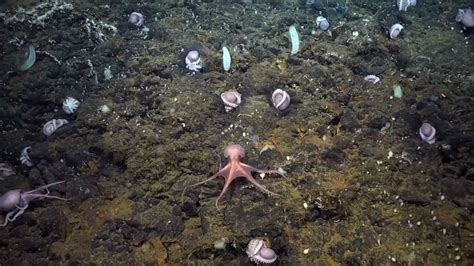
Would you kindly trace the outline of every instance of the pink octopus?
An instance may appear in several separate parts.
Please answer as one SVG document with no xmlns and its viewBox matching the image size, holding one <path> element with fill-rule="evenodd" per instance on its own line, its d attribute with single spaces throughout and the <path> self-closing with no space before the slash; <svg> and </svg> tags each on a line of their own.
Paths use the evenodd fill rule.
<svg viewBox="0 0 474 266">
<path fill-rule="evenodd" d="M 47 198 L 63 200 L 69 200 L 58 196 L 50 195 L 49 187 L 66 182 L 64 181 L 57 182 L 45 185 L 29 191 L 25 191 L 21 189 L 16 189 L 8 191 L 1 196 L 0 197 L 0 211 L 8 212 L 6 215 L 4 222 L 0 226 L 1 227 L 7 226 L 8 222 L 13 222 L 17 218 L 24 213 L 24 212 L 29 206 L 29 202 L 39 199 Z"/>
<path fill-rule="evenodd" d="M 262 185 L 257 182 L 254 178 L 251 173 L 253 172 L 264 173 L 274 173 L 283 176 L 283 174 L 276 170 L 261 170 L 241 162 L 241 160 L 245 155 L 245 151 L 243 147 L 237 144 L 234 144 L 227 147 L 224 152 L 224 157 L 228 159 L 228 164 L 223 167 L 220 164 L 220 170 L 215 174 L 209 178 L 205 180 L 195 184 L 194 184 L 189 187 L 195 187 L 201 185 L 218 177 L 221 176 L 225 178 L 224 186 L 220 194 L 216 200 L 215 205 L 218 209 L 218 202 L 228 189 L 230 185 L 236 178 L 240 177 L 244 177 L 254 185 L 263 191 L 273 195 L 279 195 L 268 190 Z"/>
</svg>

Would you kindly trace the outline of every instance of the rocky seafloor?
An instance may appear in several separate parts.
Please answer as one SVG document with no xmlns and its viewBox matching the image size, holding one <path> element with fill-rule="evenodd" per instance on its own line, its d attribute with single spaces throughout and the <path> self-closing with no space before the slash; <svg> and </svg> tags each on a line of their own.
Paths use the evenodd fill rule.
<svg viewBox="0 0 474 266">
<path fill-rule="evenodd" d="M 473 31 L 453 21 L 458 8 L 467 8 L 469 1 L 420 1 L 406 12 L 398 12 L 395 1 L 323 1 L 307 7 L 306 1 L 168 1 L 76 1 L 64 3 L 55 0 L 38 9 L 35 1 L 1 1 L 0 100 L 0 163 L 6 162 L 17 173 L 0 182 L 0 193 L 17 188 L 29 189 L 60 180 L 67 181 L 50 189 L 52 194 L 68 198 L 68 202 L 48 199 L 31 203 L 23 215 L 0 230 L 0 265 L 210 265 L 250 265 L 245 249 L 251 238 L 262 238 L 278 255 L 277 265 L 471 265 L 474 260 L 474 97 L 473 82 L 468 78 L 474 71 Z M 192 189 L 185 188 L 212 175 L 219 169 L 218 155 L 231 143 L 239 143 L 248 151 L 243 161 L 258 168 L 283 169 L 285 176 L 256 176 L 261 183 L 280 196 L 268 196 L 243 180 L 233 183 L 216 210 L 214 203 L 222 188 L 222 178 Z M 17 71 L 18 52 L 28 44 L 36 48 L 36 63 L 26 71 Z M 271 105 L 270 96 L 276 88 L 286 89 L 291 97 L 291 107 L 280 113 Z M 201 51 L 204 68 L 199 74 L 185 68 L 184 57 L 192 48 Z M 231 89 L 242 93 L 242 105 L 227 113 L 219 95 Z M 437 130 L 437 142 L 431 145 L 421 140 L 417 131 L 423 121 L 429 121 Z M 66 119 L 70 122 L 48 137 L 42 134 L 43 124 L 52 119 Z M 296 24 L 301 40 L 300 52 L 291 56 L 288 29 Z M 63 99 L 69 95 L 81 101 L 77 113 L 67 115 L 61 108 Z M 135 10 L 144 14 L 146 28 L 129 26 L 128 15 Z M 322 13 L 332 24 L 329 32 L 316 30 L 314 18 Z M 230 49 L 233 63 L 229 72 L 222 70 L 222 46 Z M 405 26 L 400 37 L 393 40 L 387 37 L 390 26 L 398 22 Z M 32 168 L 20 163 L 20 152 L 29 145 Z M 375 85 L 362 79 L 371 73 L 382 79 Z M 393 85 L 402 86 L 403 98 L 393 98 Z M 105 79 L 103 70 L 110 69 L 113 78 Z M 106 114 L 98 109 L 105 104 L 112 110 Z"/>
</svg>

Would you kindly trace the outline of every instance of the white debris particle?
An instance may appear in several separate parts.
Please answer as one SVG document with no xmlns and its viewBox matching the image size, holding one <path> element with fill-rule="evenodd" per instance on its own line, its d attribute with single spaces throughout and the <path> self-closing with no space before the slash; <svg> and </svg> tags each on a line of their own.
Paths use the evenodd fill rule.
<svg viewBox="0 0 474 266">
<path fill-rule="evenodd" d="M 308 205 L 305 201 L 303 204 L 304 209 L 307 209 L 308 207 Z"/>
<path fill-rule="evenodd" d="M 392 158 L 394 154 L 392 153 L 394 152 L 390 151 L 388 153 L 387 159 L 388 159 Z"/>
<path fill-rule="evenodd" d="M 303 254 L 308 254 L 309 253 L 309 249 L 308 248 L 303 250 Z"/>
</svg>

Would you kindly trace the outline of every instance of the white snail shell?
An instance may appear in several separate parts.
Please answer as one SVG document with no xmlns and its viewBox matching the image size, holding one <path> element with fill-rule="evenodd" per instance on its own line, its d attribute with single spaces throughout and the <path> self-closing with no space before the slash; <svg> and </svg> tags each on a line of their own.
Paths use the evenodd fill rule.
<svg viewBox="0 0 474 266">
<path fill-rule="evenodd" d="M 248 244 L 246 251 L 246 254 L 250 257 L 257 255 L 262 248 L 265 247 L 265 244 L 263 240 L 259 239 L 252 239 Z"/>
<path fill-rule="evenodd" d="M 43 127 L 43 134 L 47 136 L 49 136 L 53 134 L 58 128 L 68 123 L 68 121 L 64 119 L 53 119 L 44 124 Z"/>
<path fill-rule="evenodd" d="M 27 146 L 22 150 L 20 158 L 21 163 L 27 165 L 25 166 L 32 167 L 33 165 L 33 163 L 30 157 L 29 156 L 28 152 L 31 148 L 31 146 Z"/>
<path fill-rule="evenodd" d="M 430 144 L 434 144 L 436 141 L 436 130 L 431 124 L 424 122 L 426 123 L 423 123 L 419 130 L 419 134 L 423 141 L 424 141 Z"/>
<path fill-rule="evenodd" d="M 281 111 L 282 111 L 288 108 L 290 103 L 290 98 L 289 94 L 285 91 L 280 89 L 278 89 L 274 91 L 272 95 L 272 103 L 275 108 Z"/>
<path fill-rule="evenodd" d="M 389 34 L 390 38 L 393 39 L 397 38 L 404 27 L 400 24 L 397 23 L 397 24 L 392 25 L 390 29 Z"/>
<path fill-rule="evenodd" d="M 274 250 L 271 249 L 266 247 L 263 247 L 258 254 L 254 256 L 251 260 L 257 263 L 268 264 L 275 262 L 278 257 L 274 251 Z"/>
<path fill-rule="evenodd" d="M 202 61 L 199 52 L 195 50 L 189 51 L 185 59 L 186 68 L 193 71 L 198 72 L 202 69 Z"/>
<path fill-rule="evenodd" d="M 226 112 L 228 112 L 238 107 L 241 103 L 241 94 L 236 91 L 228 91 L 221 94 L 221 98 L 224 103 Z"/>
<path fill-rule="evenodd" d="M 274 251 L 266 246 L 264 241 L 260 239 L 252 239 L 248 244 L 246 251 L 247 255 L 249 256 L 250 260 L 258 264 L 269 264 L 275 262 L 278 257 Z"/>
</svg>

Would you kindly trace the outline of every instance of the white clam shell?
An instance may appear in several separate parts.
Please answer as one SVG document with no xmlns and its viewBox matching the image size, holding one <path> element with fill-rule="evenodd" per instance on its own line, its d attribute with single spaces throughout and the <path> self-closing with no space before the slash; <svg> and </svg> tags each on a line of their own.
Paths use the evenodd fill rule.
<svg viewBox="0 0 474 266">
<path fill-rule="evenodd" d="M 247 246 L 246 253 L 250 258 L 251 258 L 257 255 L 263 247 L 267 247 L 266 246 L 263 240 L 259 239 L 251 239 Z"/>
<path fill-rule="evenodd" d="M 238 107 L 241 103 L 241 94 L 236 91 L 228 91 L 221 94 L 221 98 L 225 106 L 226 113 Z"/>
<path fill-rule="evenodd" d="M 52 119 L 43 125 L 43 134 L 47 136 L 49 136 L 53 134 L 58 128 L 68 123 L 68 121 L 64 119 Z"/>
<path fill-rule="evenodd" d="M 281 111 L 282 111 L 288 108 L 290 103 L 290 98 L 289 94 L 285 91 L 280 89 L 278 89 L 274 91 L 272 95 L 272 103 L 275 108 Z"/>
<path fill-rule="evenodd" d="M 74 113 L 76 109 L 77 109 L 80 104 L 81 103 L 77 100 L 71 97 L 67 97 L 63 102 L 63 110 L 65 113 L 70 114 Z"/>
</svg>

